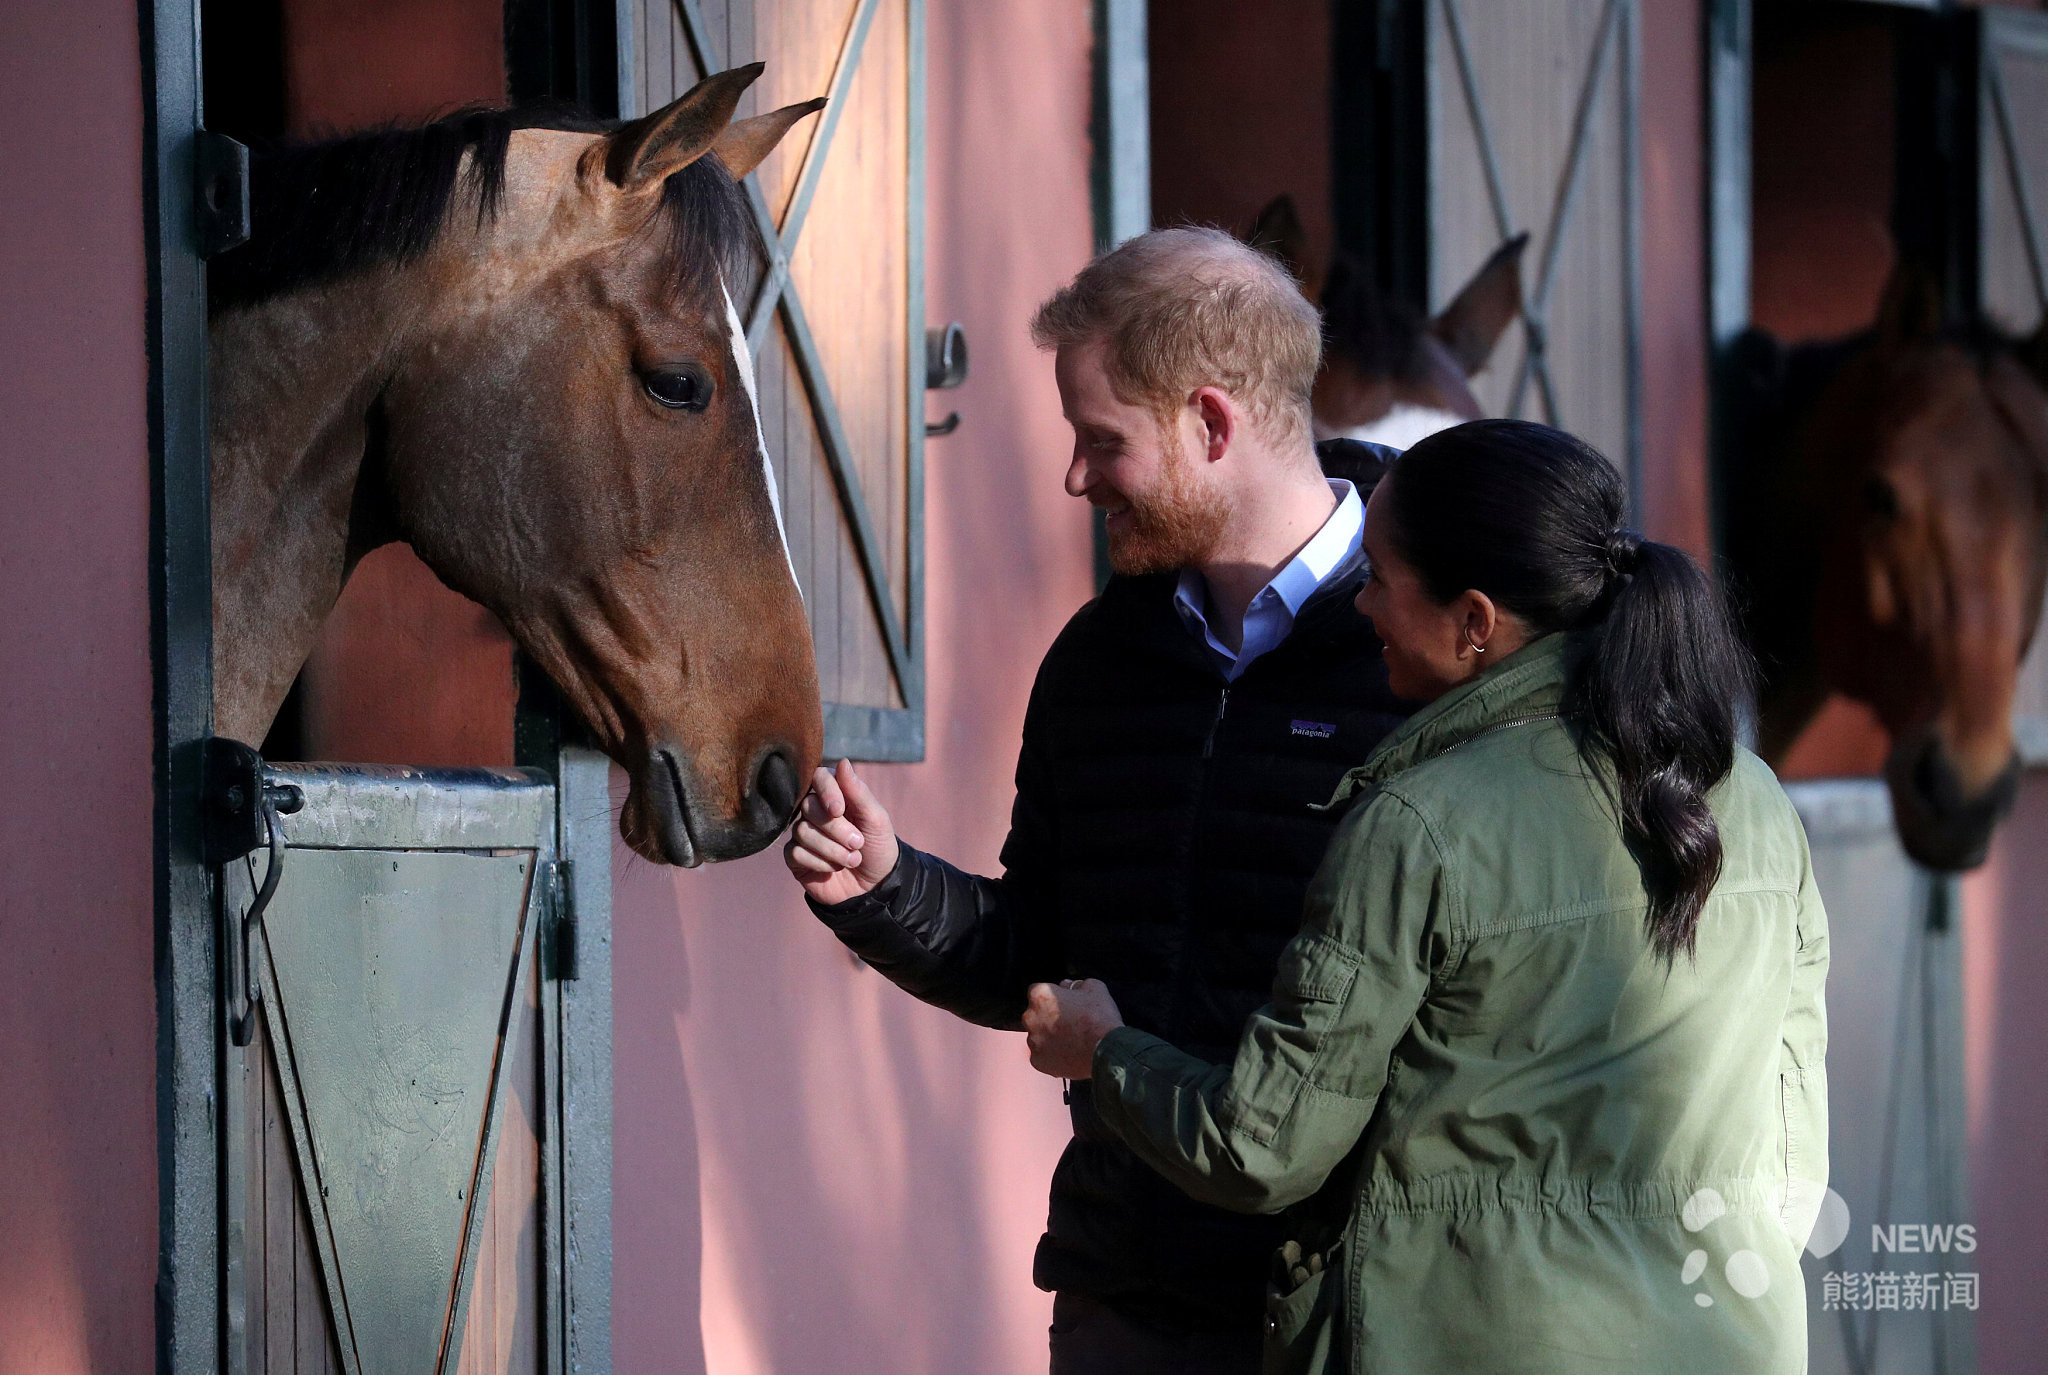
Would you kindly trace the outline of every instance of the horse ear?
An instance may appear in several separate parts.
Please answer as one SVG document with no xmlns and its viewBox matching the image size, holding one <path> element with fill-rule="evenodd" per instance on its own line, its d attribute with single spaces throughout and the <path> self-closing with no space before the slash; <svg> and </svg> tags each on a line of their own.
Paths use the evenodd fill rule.
<svg viewBox="0 0 2048 1375">
<path fill-rule="evenodd" d="M 630 190 L 658 187 L 665 179 L 710 151 L 729 124 L 743 91 L 764 71 L 764 64 L 758 62 L 709 76 L 666 107 L 623 125 L 608 137 L 604 163 L 607 176 L 618 187 Z"/>
<path fill-rule="evenodd" d="M 1523 300 L 1519 264 L 1530 235 L 1525 230 L 1502 244 L 1429 327 L 1432 333 L 1443 343 L 1469 378 L 1483 368 L 1507 326 L 1522 312 Z"/>
<path fill-rule="evenodd" d="M 735 181 L 743 179 L 773 150 L 797 120 L 823 109 L 827 102 L 823 97 L 787 106 L 767 114 L 732 122 L 717 138 L 713 151 Z"/>
<path fill-rule="evenodd" d="M 1944 315 L 1943 295 L 1938 277 L 1919 263 L 1902 262 L 1893 269 L 1881 297 L 1876 324 L 1877 334 L 1884 345 L 1894 347 L 1931 341 L 1940 336 Z"/>
<path fill-rule="evenodd" d="M 1308 266 L 1307 237 L 1292 197 L 1284 193 L 1276 197 L 1259 211 L 1244 239 L 1247 244 L 1273 258 L 1286 268 L 1312 300 L 1317 296 L 1311 282 L 1312 274 Z"/>
</svg>

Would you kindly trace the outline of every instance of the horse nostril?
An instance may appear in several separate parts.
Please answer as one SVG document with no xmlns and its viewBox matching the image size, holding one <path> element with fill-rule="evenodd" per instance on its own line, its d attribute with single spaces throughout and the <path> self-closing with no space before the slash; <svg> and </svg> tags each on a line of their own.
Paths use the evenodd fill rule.
<svg viewBox="0 0 2048 1375">
<path fill-rule="evenodd" d="M 787 818 L 793 811 L 798 800 L 796 771 L 787 753 L 781 748 L 771 749 L 760 767 L 756 781 L 756 793 L 778 823 Z"/>
</svg>

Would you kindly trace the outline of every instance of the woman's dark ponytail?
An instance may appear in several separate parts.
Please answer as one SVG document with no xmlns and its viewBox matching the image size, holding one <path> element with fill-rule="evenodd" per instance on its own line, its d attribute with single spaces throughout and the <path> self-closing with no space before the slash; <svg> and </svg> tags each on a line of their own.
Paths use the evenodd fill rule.
<svg viewBox="0 0 2048 1375">
<path fill-rule="evenodd" d="M 1397 462 L 1387 483 L 1395 542 L 1433 595 L 1446 603 L 1470 588 L 1483 592 L 1536 633 L 1571 632 L 1582 638 L 1563 704 L 1583 743 L 1609 760 L 1623 832 L 1650 895 L 1649 933 L 1654 949 L 1667 959 L 1693 951 L 1700 914 L 1723 866 L 1722 843 L 1705 795 L 1733 766 L 1737 703 L 1750 691 L 1750 664 L 1718 594 L 1699 567 L 1682 550 L 1641 538 L 1623 527 L 1626 493 L 1612 465 L 1583 442 L 1544 425 L 1495 419 L 1457 426 L 1421 441 Z"/>
</svg>

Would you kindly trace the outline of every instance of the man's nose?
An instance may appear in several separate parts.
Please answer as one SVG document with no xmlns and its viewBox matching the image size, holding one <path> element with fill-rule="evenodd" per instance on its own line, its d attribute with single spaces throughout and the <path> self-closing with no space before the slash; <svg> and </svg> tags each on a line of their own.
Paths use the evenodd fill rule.
<svg viewBox="0 0 2048 1375">
<path fill-rule="evenodd" d="M 1064 488 L 1068 495 L 1075 497 L 1084 497 L 1092 484 L 1086 458 L 1077 452 L 1071 460 L 1065 476 Z"/>
</svg>

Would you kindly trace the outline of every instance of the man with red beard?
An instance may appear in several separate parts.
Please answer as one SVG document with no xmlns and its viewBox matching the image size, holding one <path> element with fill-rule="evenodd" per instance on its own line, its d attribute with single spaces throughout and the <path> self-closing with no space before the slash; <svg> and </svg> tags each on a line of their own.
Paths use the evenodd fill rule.
<svg viewBox="0 0 2048 1375">
<path fill-rule="evenodd" d="M 1027 709 L 1001 878 L 976 877 L 898 841 L 887 813 L 849 764 L 818 772 L 785 854 L 816 914 L 862 959 L 914 995 L 982 1025 L 1016 1030 L 1033 981 L 1103 978 L 1129 1022 L 1225 1065 L 1248 1015 L 1270 998 L 1280 951 L 1299 929 L 1304 893 L 1338 816 L 1317 808 L 1407 711 L 1390 693 L 1379 641 L 1352 602 L 1367 575 L 1360 550 L 1364 494 L 1334 471 L 1374 474 L 1383 457 L 1343 440 L 1317 460 L 1308 402 L 1320 355 L 1319 316 L 1281 267 L 1218 231 L 1186 228 L 1147 233 L 1095 261 L 1038 310 L 1033 339 L 1055 353 L 1055 376 L 1075 440 L 1065 490 L 1105 512 L 1113 580 L 1067 626 L 1044 659 Z M 1053 1375 L 1257 1371 L 1266 1278 L 1284 1223 L 1199 1205 L 1140 1162 L 1094 1114 L 1086 1082 L 1068 1089 L 1075 1134 L 1057 1170 L 1034 1279 L 1056 1293 L 1051 1340 Z"/>
</svg>

